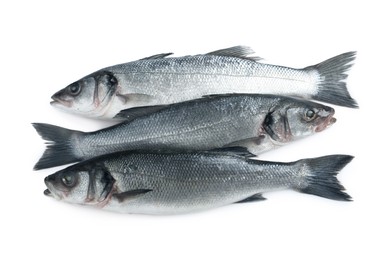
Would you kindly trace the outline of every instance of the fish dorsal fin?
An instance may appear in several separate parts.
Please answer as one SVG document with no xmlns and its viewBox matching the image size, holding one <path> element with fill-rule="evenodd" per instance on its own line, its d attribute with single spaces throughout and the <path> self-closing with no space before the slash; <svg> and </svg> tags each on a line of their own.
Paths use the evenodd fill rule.
<svg viewBox="0 0 390 260">
<path fill-rule="evenodd" d="M 154 106 L 149 106 L 137 107 L 121 110 L 118 114 L 113 117 L 119 119 L 124 119 L 128 121 L 131 121 L 139 117 L 145 116 L 156 112 L 163 109 L 167 107 L 169 105 L 158 105 Z"/>
<path fill-rule="evenodd" d="M 250 157 L 255 157 L 257 156 L 249 152 L 247 148 L 238 146 L 233 146 L 231 147 L 225 147 L 209 150 L 209 152 L 221 154 L 231 154 L 245 157 L 249 158 Z"/>
<path fill-rule="evenodd" d="M 140 59 L 141 60 L 147 60 L 160 59 L 164 58 L 173 54 L 174 53 L 160 53 L 162 54 L 158 54 L 147 57 Z"/>
<path fill-rule="evenodd" d="M 248 56 L 255 53 L 250 47 L 246 46 L 235 46 L 229 48 L 217 50 L 206 54 L 207 55 L 223 56 L 240 58 L 253 61 L 258 61 L 262 59 L 262 58 L 255 56 Z"/>
<path fill-rule="evenodd" d="M 134 199 L 147 193 L 153 191 L 150 189 L 137 189 L 135 190 L 131 190 L 124 192 L 120 193 L 116 193 L 111 196 L 115 198 L 120 202 L 124 202 L 129 200 Z"/>
<path fill-rule="evenodd" d="M 203 95 L 201 99 L 206 99 L 221 98 L 226 97 L 226 98 L 230 97 L 239 96 L 247 96 L 251 94 L 232 93 L 227 93 L 225 94 L 215 94 Z"/>
</svg>

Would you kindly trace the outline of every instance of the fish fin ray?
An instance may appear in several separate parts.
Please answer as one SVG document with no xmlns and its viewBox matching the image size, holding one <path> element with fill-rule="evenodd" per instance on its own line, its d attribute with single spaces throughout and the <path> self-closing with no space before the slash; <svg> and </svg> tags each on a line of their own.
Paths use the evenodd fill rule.
<svg viewBox="0 0 390 260">
<path fill-rule="evenodd" d="M 207 53 L 206 55 L 224 56 L 240 58 L 253 61 L 258 61 L 262 59 L 262 58 L 255 56 L 248 56 L 255 53 L 250 47 L 246 46 L 235 46 L 228 48 L 222 49 Z"/>
<path fill-rule="evenodd" d="M 249 138 L 237 141 L 234 142 L 226 145 L 223 147 L 240 147 L 247 150 L 247 151 L 251 149 L 249 148 L 254 145 L 255 146 L 260 146 L 263 141 L 266 137 L 265 135 L 261 134 L 259 136 L 251 138 Z M 251 152 L 249 153 L 254 154 L 253 152 L 251 153 Z"/>
<path fill-rule="evenodd" d="M 340 170 L 344 168 L 353 158 L 353 156 L 347 155 L 331 155 L 309 159 L 302 159 L 296 163 L 301 163 L 302 167 L 301 168 L 304 174 L 302 182 L 294 187 L 293 188 L 303 193 L 310 194 L 330 199 L 344 201 L 350 201 L 353 199 L 345 192 L 345 189 L 338 180 L 336 176 Z"/>
<path fill-rule="evenodd" d="M 255 194 L 245 199 L 235 202 L 236 203 L 243 203 L 254 202 L 263 201 L 267 199 L 260 193 L 257 194 Z"/>
<path fill-rule="evenodd" d="M 38 123 L 32 123 L 33 126 L 41 137 L 46 141 L 47 147 L 44 153 L 34 167 L 34 170 L 38 170 L 53 167 L 75 162 L 80 161 L 80 159 L 74 154 L 73 149 L 73 144 L 71 141 L 72 136 L 76 135 L 80 135 L 84 134 L 83 132 L 71 130 L 56 126 L 48 124 Z"/>
<path fill-rule="evenodd" d="M 127 121 L 131 121 L 137 118 L 151 114 L 161 110 L 167 107 L 169 105 L 155 105 L 157 106 L 152 106 L 136 107 L 122 110 L 117 114 L 113 118 L 126 119 Z"/>
<path fill-rule="evenodd" d="M 149 60 L 158 59 L 162 59 L 173 54 L 174 53 L 160 53 L 162 54 L 158 54 L 150 56 L 140 59 L 138 60 Z"/>
<path fill-rule="evenodd" d="M 122 103 L 124 105 L 131 102 L 135 104 L 140 103 L 150 102 L 153 98 L 153 96 L 145 94 L 135 93 L 123 94 L 117 93 L 116 95 Z"/>
<path fill-rule="evenodd" d="M 130 190 L 125 192 L 119 193 L 115 193 L 111 196 L 115 198 L 120 202 L 124 202 L 129 200 L 134 199 L 140 196 L 152 191 L 151 189 L 137 189 L 135 190 Z"/>
<path fill-rule="evenodd" d="M 256 155 L 255 155 L 248 151 L 249 150 L 245 147 L 235 146 L 225 146 L 227 147 L 218 148 L 210 150 L 208 152 L 220 154 L 231 154 L 245 157 L 249 158 L 252 157 L 256 157 Z"/>
<path fill-rule="evenodd" d="M 313 70 L 318 72 L 319 76 L 317 93 L 313 97 L 313 99 L 320 101 L 342 106 L 353 108 L 358 108 L 358 104 L 351 96 L 346 86 L 346 82 L 343 80 L 346 80 L 348 76 L 347 71 L 352 67 L 351 63 L 355 60 L 356 52 L 347 52 L 334 57 L 324 61 L 316 65 L 307 67 L 304 69 L 308 71 Z"/>
<path fill-rule="evenodd" d="M 233 93 L 227 93 L 225 94 L 212 94 L 204 95 L 200 98 L 198 99 L 206 99 L 219 98 L 224 97 L 229 98 L 227 97 L 241 96 L 239 95 L 245 96 L 243 95 L 248 96 L 252 94 Z M 256 95 L 258 94 L 254 94 L 252 95 Z"/>
</svg>

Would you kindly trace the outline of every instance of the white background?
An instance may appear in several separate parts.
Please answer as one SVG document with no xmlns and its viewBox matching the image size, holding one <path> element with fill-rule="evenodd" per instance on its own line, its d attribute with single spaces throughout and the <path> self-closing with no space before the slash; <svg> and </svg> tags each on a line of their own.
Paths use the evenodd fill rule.
<svg viewBox="0 0 390 260">
<path fill-rule="evenodd" d="M 209 1 L 63 1 L 12 1 L 0 3 L 0 77 L 2 122 L 1 127 L 1 184 L 0 259 L 130 259 L 354 259 L 389 259 L 389 171 L 387 165 L 389 141 L 389 79 L 389 9 L 379 1 L 223 1 L 219 3 Z M 31 126 L 31 122 L 44 122 L 85 131 L 98 129 L 109 124 L 67 114 L 57 110 L 49 105 L 50 95 L 72 82 L 100 68 L 141 58 L 163 52 L 175 52 L 176 56 L 203 53 L 240 44 L 250 46 L 269 63 L 294 67 L 305 67 L 347 51 L 358 51 L 357 59 L 349 74 L 348 86 L 352 95 L 359 103 L 360 109 L 336 108 L 337 123 L 324 132 L 262 156 L 267 160 L 286 161 L 337 153 L 351 154 L 356 158 L 340 173 L 339 178 L 355 201 L 344 203 L 289 191 L 283 191 L 264 194 L 269 199 L 264 202 L 234 205 L 195 214 L 162 217 L 118 214 L 62 203 L 44 196 L 43 178 L 61 167 L 34 172 L 32 167 L 44 151 L 44 142 Z"/>
</svg>

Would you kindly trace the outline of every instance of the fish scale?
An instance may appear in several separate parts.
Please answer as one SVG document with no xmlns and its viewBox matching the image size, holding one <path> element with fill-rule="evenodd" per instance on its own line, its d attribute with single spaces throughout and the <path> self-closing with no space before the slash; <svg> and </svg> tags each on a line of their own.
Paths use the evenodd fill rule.
<svg viewBox="0 0 390 260">
<path fill-rule="evenodd" d="M 89 205 L 113 211 L 125 213 L 158 214 L 177 214 L 209 209 L 233 203 L 254 200 L 263 200 L 262 193 L 274 190 L 290 189 L 331 199 L 347 201 L 351 199 L 335 176 L 347 164 L 353 159 L 349 155 L 333 155 L 310 159 L 305 159 L 288 163 L 263 161 L 252 159 L 254 155 L 249 153 L 244 149 L 234 148 L 226 148 L 214 151 L 188 152 L 173 152 L 129 151 L 106 155 L 76 164 L 47 177 L 45 181 L 48 188 L 44 194 L 66 202 Z M 95 185 L 96 191 L 91 193 L 86 182 L 92 182 L 100 185 Z M 72 185 L 64 185 L 63 179 L 73 180 Z M 103 199 L 100 194 L 107 194 Z"/>
<path fill-rule="evenodd" d="M 169 101 L 163 101 L 166 103 L 176 103 L 188 99 L 186 95 L 192 96 L 191 93 L 198 93 L 198 95 L 203 95 L 219 93 L 222 85 L 225 93 L 237 92 L 242 93 L 257 93 L 261 88 L 261 93 L 266 94 L 271 94 L 275 93 L 275 88 L 279 89 L 277 94 L 292 94 L 308 96 L 316 93 L 315 84 L 318 79 L 318 74 L 289 68 L 254 62 L 246 60 L 240 60 L 234 57 L 224 57 L 203 55 L 198 56 L 179 58 L 166 58 L 162 61 L 150 61 L 142 66 L 138 67 L 133 64 L 126 64 L 122 66 L 106 68 L 120 78 L 124 82 L 137 82 L 134 87 L 135 88 L 158 98 L 161 93 L 153 83 L 155 81 L 160 82 L 168 82 L 167 86 L 170 92 L 178 94 L 182 90 L 187 90 L 181 95 L 173 95 Z M 143 78 L 137 80 L 137 76 Z"/>
<path fill-rule="evenodd" d="M 162 150 L 166 149 L 177 150 L 206 150 L 228 146 L 245 146 L 252 152 L 258 154 L 313 134 L 324 129 L 335 122 L 333 108 L 313 102 L 275 95 L 236 94 L 234 95 L 218 95 L 161 107 L 140 108 L 142 111 L 131 109 L 126 112 L 129 120 L 111 127 L 88 133 L 80 132 L 46 124 L 33 124 L 38 132 L 48 143 L 47 149 L 35 167 L 35 169 L 40 169 L 88 159 L 96 156 L 119 151 L 143 149 Z M 311 119 L 307 119 L 307 113 L 311 115 Z M 151 113 L 145 113 L 149 108 Z"/>
<path fill-rule="evenodd" d="M 69 112 L 77 113 L 88 117 L 107 118 L 114 118 L 120 111 L 128 108 L 177 103 L 199 98 L 206 95 L 232 93 L 273 94 L 293 96 L 327 102 L 333 104 L 349 107 L 357 107 L 356 101 L 352 99 L 346 87 L 345 81 L 348 75 L 346 73 L 355 57 L 355 52 L 350 52 L 339 55 L 316 65 L 298 69 L 258 62 L 256 58 L 248 56 L 254 53 L 249 47 L 238 46 L 200 55 L 177 57 L 167 57 L 168 54 L 155 55 L 147 58 L 101 69 L 73 83 L 52 96 L 52 105 Z M 99 89 L 100 95 L 92 95 L 94 89 Z M 95 107 L 90 105 L 95 103 Z"/>
</svg>

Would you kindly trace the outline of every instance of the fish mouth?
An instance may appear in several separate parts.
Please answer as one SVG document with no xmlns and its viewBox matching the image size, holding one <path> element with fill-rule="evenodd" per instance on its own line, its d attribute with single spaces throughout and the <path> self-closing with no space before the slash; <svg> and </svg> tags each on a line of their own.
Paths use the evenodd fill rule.
<svg viewBox="0 0 390 260">
<path fill-rule="evenodd" d="M 49 103 L 53 106 L 62 106 L 69 107 L 70 109 L 71 105 L 71 102 L 69 101 L 64 100 L 60 98 L 55 95 L 54 95 L 50 98 L 52 98 L 52 101 Z"/>
<path fill-rule="evenodd" d="M 320 132 L 334 124 L 337 120 L 337 119 L 331 116 L 328 118 L 321 124 L 315 129 L 315 132 Z"/>
<path fill-rule="evenodd" d="M 44 195 L 51 197 L 54 197 L 52 193 L 49 189 L 45 189 L 47 190 L 44 190 Z"/>
<path fill-rule="evenodd" d="M 44 195 L 49 197 L 56 198 L 58 197 L 58 194 L 54 191 L 56 191 L 54 187 L 53 181 L 55 181 L 54 177 L 52 175 L 48 175 L 50 176 L 45 177 L 44 182 L 47 188 L 47 189 L 44 190 Z"/>
</svg>

